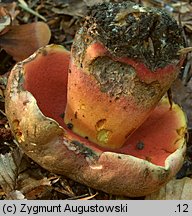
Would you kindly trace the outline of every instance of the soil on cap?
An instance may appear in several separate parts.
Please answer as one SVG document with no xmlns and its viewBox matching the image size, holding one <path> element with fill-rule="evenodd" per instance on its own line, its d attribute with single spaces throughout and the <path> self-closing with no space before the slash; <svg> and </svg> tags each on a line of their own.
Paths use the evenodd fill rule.
<svg viewBox="0 0 192 216">
<path fill-rule="evenodd" d="M 85 22 L 83 26 L 80 30 L 76 38 L 80 39 L 81 41 L 76 40 L 74 45 L 75 49 L 81 49 L 85 50 L 87 46 L 93 42 L 100 42 L 105 45 L 112 55 L 116 57 L 128 57 L 140 60 L 146 64 L 153 72 L 158 68 L 164 67 L 168 64 L 178 62 L 179 56 L 177 53 L 179 49 L 183 48 L 184 44 L 184 40 L 182 35 L 182 31 L 175 20 L 163 10 L 154 8 L 147 8 L 128 1 L 129 2 L 115 3 L 105 3 L 92 7 L 89 12 Z M 85 54 L 82 50 L 80 54 Z M 79 36 L 81 36 L 81 40 Z"/>
</svg>

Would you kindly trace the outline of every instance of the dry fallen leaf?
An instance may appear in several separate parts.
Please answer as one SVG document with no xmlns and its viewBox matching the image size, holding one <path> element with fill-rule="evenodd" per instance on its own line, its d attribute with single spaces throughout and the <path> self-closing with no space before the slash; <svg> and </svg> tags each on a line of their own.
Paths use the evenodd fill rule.
<svg viewBox="0 0 192 216">
<path fill-rule="evenodd" d="M 163 187 L 157 192 L 153 193 L 150 195 L 146 196 L 145 200 L 192 200 L 192 179 L 188 177 L 186 177 L 182 179 L 174 179 L 170 181 Z"/>
<path fill-rule="evenodd" d="M 4 154 L 6 155 L 0 154 L 0 184 L 6 194 L 8 194 L 16 189 L 16 182 L 18 175 L 19 166 L 21 162 L 22 157 L 22 153 L 21 152 L 18 148 L 9 153 Z"/>
<path fill-rule="evenodd" d="M 4 155 L 2 153 L 0 156 L 0 185 L 2 188 L 5 194 L 5 199 L 11 200 L 30 199 L 35 199 L 43 197 L 46 197 L 46 194 L 50 194 L 52 189 L 51 184 L 51 180 L 46 177 L 44 177 L 40 170 L 32 168 L 30 165 L 31 165 L 30 161 L 27 160 L 25 156 L 21 153 L 19 149 L 16 149 Z"/>
<path fill-rule="evenodd" d="M 191 128 L 192 128 L 192 111 L 191 113 L 192 107 L 192 80 L 191 78 L 186 87 L 179 78 L 173 84 L 171 88 L 173 95 L 173 100 L 182 107 L 185 112 L 187 115 L 188 123 L 188 127 Z"/>
<path fill-rule="evenodd" d="M 18 22 L 16 21 L 15 20 L 15 19 L 19 12 L 20 11 L 16 10 L 16 2 L 8 3 L 1 3 L 0 1 L 0 34 L 3 34 L 7 32 L 8 30 L 8 28 L 11 24 L 16 23 Z"/>
<path fill-rule="evenodd" d="M 9 73 L 5 73 L 7 74 L 0 75 L 0 102 L 4 102 L 5 93 L 7 82 L 7 80 Z"/>
<path fill-rule="evenodd" d="M 59 7 L 53 7 L 52 10 L 54 13 L 59 14 L 63 14 L 67 15 L 74 16 L 84 17 L 87 11 L 87 8 L 91 6 L 105 2 L 109 2 L 109 0 L 94 0 L 96 1 L 88 0 L 70 0 L 65 2 L 64 4 L 62 0 L 56 1 L 61 2 L 61 4 L 59 4 Z"/>
<path fill-rule="evenodd" d="M 81 200 L 90 200 L 94 198 L 94 197 L 98 195 L 98 192 L 94 193 L 96 194 L 85 196 L 85 197 L 78 199 Z"/>
<path fill-rule="evenodd" d="M 25 198 L 25 196 L 20 192 L 22 191 L 15 190 L 11 192 L 10 192 L 6 198 L 6 199 L 11 200 L 24 200 Z"/>
<path fill-rule="evenodd" d="M 180 13 L 185 14 L 183 13 L 191 12 L 192 8 L 192 6 L 187 2 L 178 1 L 178 2 L 171 5 L 175 8 L 174 9 Z"/>
<path fill-rule="evenodd" d="M 17 190 L 18 190 L 24 195 L 26 199 L 35 199 L 45 197 L 47 193 L 49 193 L 52 189 L 50 180 L 46 177 L 42 177 L 39 179 L 29 174 L 28 170 L 26 170 L 22 173 L 20 173 L 17 183 Z"/>
<path fill-rule="evenodd" d="M 19 61 L 23 60 L 28 57 L 32 54 L 39 48 L 48 44 L 51 36 L 51 33 L 49 28 L 47 24 L 42 22 L 35 22 L 37 23 L 24 24 L 26 25 L 11 26 L 9 27 L 9 31 L 2 35 L 0 35 L 0 47 L 2 47 L 6 52 L 12 56 L 13 56 L 14 60 Z"/>
<path fill-rule="evenodd" d="M 7 27 L 11 25 L 11 21 L 12 23 L 11 17 L 8 12 L 4 7 L 0 6 L 0 34 L 2 34 L 5 30 L 6 32 Z"/>
<path fill-rule="evenodd" d="M 15 19 L 19 13 L 19 10 L 16 9 L 17 3 L 15 2 L 8 3 L 6 2 L 7 3 L 2 3 L 2 2 L 1 0 L 0 7 L 2 7 L 7 11 L 10 16 L 12 21 L 15 21 Z"/>
<path fill-rule="evenodd" d="M 10 4 L 6 7 L 6 4 L 1 4 L 0 2 L 0 47 L 3 49 L 15 59 L 13 60 L 19 61 L 23 60 L 28 57 L 32 54 L 39 48 L 48 44 L 51 36 L 51 32 L 48 25 L 46 23 L 40 22 L 36 22 L 30 23 L 23 25 L 18 25 L 14 22 L 13 21 L 18 12 L 15 11 L 16 3 Z"/>
</svg>

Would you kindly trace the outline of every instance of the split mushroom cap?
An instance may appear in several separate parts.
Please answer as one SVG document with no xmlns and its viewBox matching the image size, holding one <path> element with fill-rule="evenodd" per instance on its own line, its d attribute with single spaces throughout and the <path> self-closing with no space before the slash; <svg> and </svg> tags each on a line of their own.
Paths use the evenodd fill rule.
<svg viewBox="0 0 192 216">
<path fill-rule="evenodd" d="M 70 72 L 68 78 L 67 102 L 64 121 L 71 126 L 73 132 L 78 134 L 83 137 L 87 137 L 93 142 L 105 148 L 117 149 L 121 147 L 126 143 L 128 138 L 146 119 L 162 97 L 170 87 L 177 76 L 183 60 L 183 58 L 176 53 L 184 46 L 184 40 L 180 29 L 175 20 L 162 10 L 143 7 L 130 1 L 119 3 L 106 3 L 93 7 L 90 11 L 84 24 L 76 34 L 72 47 L 71 55 Z"/>
<path fill-rule="evenodd" d="M 134 132 L 128 139 L 125 145 L 114 152 L 106 148 L 99 147 L 89 140 L 76 134 L 64 124 L 63 120 L 65 107 L 67 102 L 67 90 L 68 70 L 70 59 L 70 53 L 61 46 L 54 45 L 50 45 L 40 49 L 27 59 L 15 65 L 11 72 L 8 82 L 6 93 L 6 112 L 10 126 L 19 145 L 24 152 L 31 158 L 43 167 L 52 172 L 64 175 L 74 180 L 89 186 L 109 193 L 134 197 L 149 194 L 158 189 L 177 173 L 182 165 L 186 149 L 185 137 L 186 127 L 186 122 L 185 115 L 179 106 L 174 103 L 171 110 L 167 99 L 162 99 L 155 109 L 141 127 Z"/>
</svg>

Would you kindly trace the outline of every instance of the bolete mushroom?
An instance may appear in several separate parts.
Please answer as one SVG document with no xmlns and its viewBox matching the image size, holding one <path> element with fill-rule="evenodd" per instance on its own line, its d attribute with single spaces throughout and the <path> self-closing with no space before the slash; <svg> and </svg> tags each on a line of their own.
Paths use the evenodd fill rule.
<svg viewBox="0 0 192 216">
<path fill-rule="evenodd" d="M 19 145 L 27 155 L 43 167 L 53 172 L 64 175 L 86 185 L 109 193 L 134 197 L 149 194 L 158 189 L 176 174 L 182 165 L 186 149 L 185 134 L 187 129 L 185 114 L 179 106 L 173 103 L 172 108 L 166 98 L 161 99 L 177 75 L 183 60 L 177 53 L 183 46 L 183 40 L 180 29 L 174 20 L 161 10 L 145 8 L 130 2 L 122 3 L 106 3 L 93 7 L 88 18 L 75 37 L 71 53 L 61 46 L 51 45 L 41 48 L 27 59 L 15 65 L 11 72 L 8 82 L 6 94 L 6 112 L 12 130 Z"/>
</svg>

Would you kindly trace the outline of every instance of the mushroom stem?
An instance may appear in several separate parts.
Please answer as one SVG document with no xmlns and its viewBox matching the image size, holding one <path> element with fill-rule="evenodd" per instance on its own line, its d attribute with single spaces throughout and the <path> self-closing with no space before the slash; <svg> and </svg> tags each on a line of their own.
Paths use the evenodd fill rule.
<svg viewBox="0 0 192 216">
<path fill-rule="evenodd" d="M 166 13 L 158 9 L 150 9 L 131 2 L 125 2 L 121 3 L 105 3 L 92 8 L 83 26 L 76 35 L 73 45 L 71 55 L 70 71 L 68 77 L 68 88 L 67 103 L 64 121 L 76 133 L 103 147 L 116 149 L 121 147 L 132 133 L 143 123 L 169 88 L 178 73 L 182 60 L 176 53 L 183 47 L 184 41 L 180 29 L 175 21 Z"/>
</svg>

